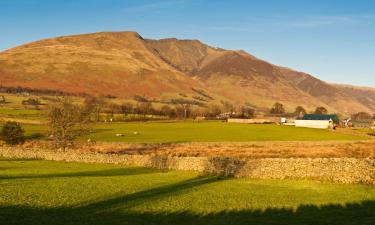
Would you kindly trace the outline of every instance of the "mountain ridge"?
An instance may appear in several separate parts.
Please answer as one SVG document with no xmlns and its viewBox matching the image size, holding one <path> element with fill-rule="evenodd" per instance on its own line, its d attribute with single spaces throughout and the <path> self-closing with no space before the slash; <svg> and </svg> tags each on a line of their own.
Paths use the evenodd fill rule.
<svg viewBox="0 0 375 225">
<path fill-rule="evenodd" d="M 327 83 L 308 74 L 272 64 L 264 60 L 259 59 L 243 50 L 228 50 L 212 47 L 197 40 L 182 40 L 171 38 L 156 40 L 144 38 L 136 32 L 100 32 L 87 34 L 57 37 L 33 42 L 0 52 L 0 76 L 2 85 L 15 86 L 22 86 L 36 88 L 54 88 L 65 91 L 74 92 L 84 92 L 90 94 L 109 94 L 121 97 L 130 97 L 136 95 L 144 95 L 153 98 L 167 99 L 175 97 L 181 93 L 193 95 L 192 89 L 200 89 L 218 99 L 228 101 L 238 104 L 250 103 L 258 107 L 271 107 L 274 102 L 278 101 L 284 103 L 290 111 L 299 104 L 310 110 L 318 106 L 325 106 L 331 111 L 348 114 L 360 111 L 375 112 L 375 95 L 365 96 L 368 92 L 362 91 L 352 92 L 345 87 Z"/>
</svg>

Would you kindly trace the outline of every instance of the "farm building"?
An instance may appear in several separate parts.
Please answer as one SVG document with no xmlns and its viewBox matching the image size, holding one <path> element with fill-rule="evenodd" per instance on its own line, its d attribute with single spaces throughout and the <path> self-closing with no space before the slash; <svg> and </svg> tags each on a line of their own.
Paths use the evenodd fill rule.
<svg viewBox="0 0 375 225">
<path fill-rule="evenodd" d="M 253 124 L 265 124 L 274 123 L 274 122 L 268 119 L 256 119 L 258 118 L 250 119 L 234 118 L 228 118 L 227 122 L 230 123 L 236 123 Z"/>
<path fill-rule="evenodd" d="M 331 115 L 327 115 L 309 114 L 305 114 L 302 119 L 295 120 L 295 126 L 298 127 L 306 127 L 311 128 L 326 129 L 331 128 L 335 125 L 339 124 L 339 120 L 338 116 L 333 114 Z"/>
</svg>

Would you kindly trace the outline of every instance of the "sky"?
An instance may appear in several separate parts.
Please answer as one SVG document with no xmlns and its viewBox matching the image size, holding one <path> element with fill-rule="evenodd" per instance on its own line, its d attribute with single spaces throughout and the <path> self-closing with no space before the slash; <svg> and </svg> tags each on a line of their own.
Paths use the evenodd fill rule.
<svg viewBox="0 0 375 225">
<path fill-rule="evenodd" d="M 242 49 L 255 56 L 275 64 L 306 72 L 328 82 L 350 84 L 375 87 L 375 0 L 369 0 L 215 0 L 59 0 L 0 0 L 0 52 L 24 43 L 57 36 L 88 33 L 103 31 L 135 31 L 145 38 L 156 39 L 174 37 L 181 39 L 198 39 L 211 46 L 237 50 Z"/>
</svg>

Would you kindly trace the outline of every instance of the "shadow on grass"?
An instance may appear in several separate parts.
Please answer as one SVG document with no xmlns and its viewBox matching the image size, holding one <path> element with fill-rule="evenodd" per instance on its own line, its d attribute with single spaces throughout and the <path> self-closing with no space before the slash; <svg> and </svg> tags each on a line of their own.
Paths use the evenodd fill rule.
<svg viewBox="0 0 375 225">
<path fill-rule="evenodd" d="M 130 208 L 148 201 L 155 200 L 168 196 L 172 196 L 174 195 L 193 188 L 228 179 L 214 176 L 203 176 L 183 181 L 173 184 L 158 187 L 128 195 L 122 196 L 118 196 L 93 203 L 87 205 L 81 208 L 81 210 L 86 210 L 91 211 L 99 208 L 100 209 L 115 208 L 119 207 L 124 208 Z"/>
<path fill-rule="evenodd" d="M 0 158 L 0 162 L 18 162 L 22 163 L 28 161 L 39 161 L 42 159 L 32 159 L 24 158 L 26 159 L 17 158 L 11 159 L 13 158 Z"/>
<path fill-rule="evenodd" d="M 0 179 L 31 179 L 52 178 L 65 178 L 86 177 L 105 177 L 122 176 L 139 175 L 143 174 L 156 173 L 161 171 L 159 171 L 154 169 L 146 168 L 140 168 L 137 167 L 133 168 L 123 168 L 113 169 L 103 170 L 87 171 L 72 173 L 62 173 L 44 174 L 36 175 L 14 176 L 0 176 Z"/>
<path fill-rule="evenodd" d="M 42 140 L 47 138 L 46 134 L 40 133 L 33 133 L 29 135 L 28 135 L 25 137 L 27 141 L 28 140 Z"/>
<path fill-rule="evenodd" d="M 0 206 L 0 221 L 2 225 L 20 224 L 27 225 L 39 225 L 43 224 L 66 225 L 80 224 L 101 225 L 149 225 L 158 224 L 189 225 L 193 224 L 204 225 L 248 225 L 252 224 L 263 225 L 282 225 L 286 224 L 295 225 L 299 224 L 314 225 L 318 224 L 343 225 L 371 225 L 375 220 L 375 201 L 366 201 L 359 203 L 354 203 L 343 205 L 325 205 L 321 206 L 311 205 L 300 205 L 296 210 L 277 208 L 269 208 L 265 210 L 249 210 L 223 211 L 205 214 L 201 214 L 189 211 L 169 212 L 170 211 L 152 212 L 138 212 L 135 207 L 141 205 L 146 205 L 156 200 L 162 200 L 193 188 L 197 188 L 203 185 L 221 181 L 221 178 L 205 176 L 187 180 L 180 182 L 126 195 L 119 195 L 112 198 L 101 200 L 83 205 L 68 207 L 44 208 L 38 208 L 26 206 Z M 169 201 L 165 200 L 166 208 Z"/>
<path fill-rule="evenodd" d="M 27 207 L 10 206 L 0 208 L 0 219 L 2 225 L 11 225 L 15 224 L 32 225 L 50 224 L 59 225 L 87 224 L 94 225 L 161 225 L 165 224 L 182 225 L 269 225 L 338 225 L 370 225 L 374 224 L 375 201 L 365 201 L 360 203 L 355 203 L 343 205 L 325 205 L 320 207 L 313 205 L 300 205 L 297 210 L 270 208 L 263 211 L 259 210 L 222 211 L 216 213 L 200 214 L 187 211 L 175 212 L 159 212 L 155 213 L 149 212 L 136 212 L 129 210 L 120 210 L 112 209 L 103 205 L 96 205 L 101 207 L 87 208 L 64 208 L 42 209 Z"/>
</svg>

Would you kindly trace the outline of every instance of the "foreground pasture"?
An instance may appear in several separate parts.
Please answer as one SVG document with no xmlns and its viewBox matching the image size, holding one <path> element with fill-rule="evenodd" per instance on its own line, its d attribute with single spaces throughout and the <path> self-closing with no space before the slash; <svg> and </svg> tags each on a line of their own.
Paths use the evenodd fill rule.
<svg viewBox="0 0 375 225">
<path fill-rule="evenodd" d="M 92 224 L 130 224 L 134 225 L 163 224 L 277 224 L 372 224 L 375 219 L 375 190 L 373 186 L 359 185 L 343 185 L 301 180 L 286 180 L 282 181 L 220 178 L 212 176 L 204 176 L 190 172 L 168 171 L 112 165 L 55 162 L 35 160 L 16 160 L 0 159 L 0 221 L 2 225 L 15 224 Z"/>
</svg>

